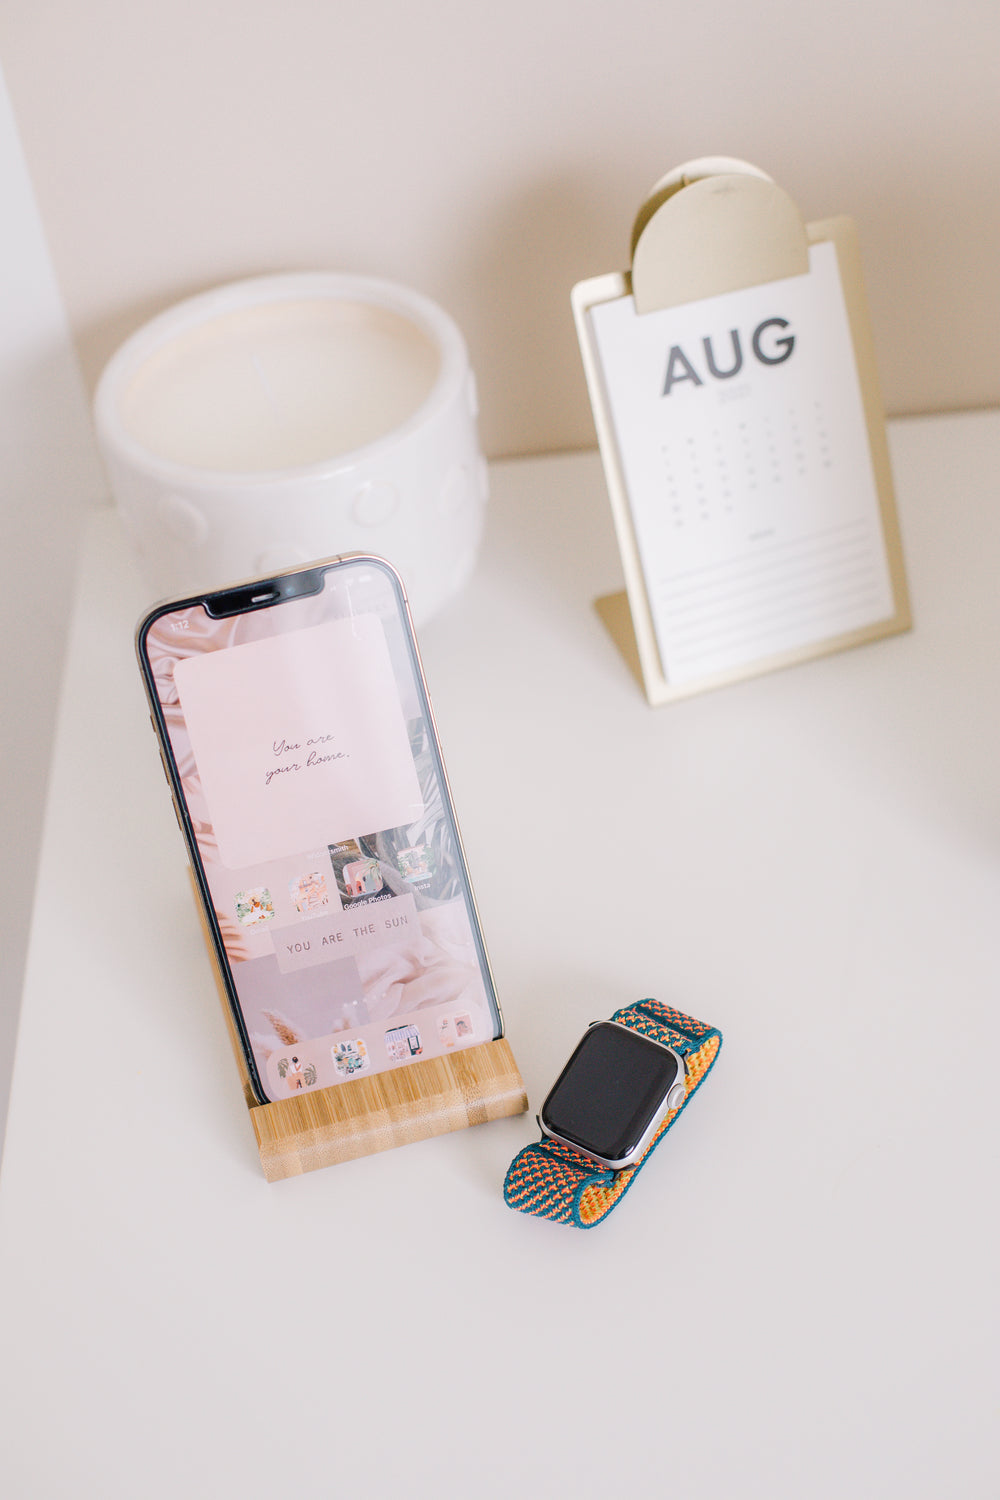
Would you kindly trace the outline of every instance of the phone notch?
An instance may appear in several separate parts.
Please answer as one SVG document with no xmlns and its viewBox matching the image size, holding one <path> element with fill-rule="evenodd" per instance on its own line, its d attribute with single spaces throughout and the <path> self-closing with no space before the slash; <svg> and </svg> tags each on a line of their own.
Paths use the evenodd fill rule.
<svg viewBox="0 0 1000 1500">
<path fill-rule="evenodd" d="M 227 590 L 208 596 L 203 602 L 207 613 L 214 618 L 223 618 L 266 607 L 290 599 L 318 593 L 323 589 L 325 569 L 320 567 L 280 576 Z"/>
</svg>

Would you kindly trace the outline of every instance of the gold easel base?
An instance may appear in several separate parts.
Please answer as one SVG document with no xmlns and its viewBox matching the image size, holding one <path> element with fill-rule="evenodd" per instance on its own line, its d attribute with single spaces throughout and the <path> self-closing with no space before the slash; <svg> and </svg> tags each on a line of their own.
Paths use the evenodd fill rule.
<svg viewBox="0 0 1000 1500">
<path fill-rule="evenodd" d="M 594 602 L 594 608 L 639 685 L 645 691 L 641 661 L 636 639 L 627 591 L 621 591 L 616 593 L 599 597 Z"/>
</svg>

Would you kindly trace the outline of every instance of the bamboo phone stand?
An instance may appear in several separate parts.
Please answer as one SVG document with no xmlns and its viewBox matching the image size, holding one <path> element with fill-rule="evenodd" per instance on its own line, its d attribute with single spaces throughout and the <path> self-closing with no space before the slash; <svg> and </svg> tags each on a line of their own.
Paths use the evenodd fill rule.
<svg viewBox="0 0 1000 1500">
<path fill-rule="evenodd" d="M 417 1061 L 398 1068 L 262 1105 L 253 1096 L 244 1058 L 199 901 L 197 902 L 205 937 L 266 1179 L 270 1182 L 527 1110 L 525 1087 L 507 1040 L 502 1038 L 441 1057 Z"/>
<path fill-rule="evenodd" d="M 845 216 L 806 225 L 789 196 L 755 166 L 725 158 L 707 158 L 676 169 L 653 187 L 633 226 L 631 271 L 592 278 L 574 287 L 572 301 L 628 592 L 596 600 L 597 610 L 653 705 L 909 628 L 906 581 L 856 231 Z M 796 343 L 795 380 L 811 343 L 820 373 L 832 346 L 820 320 L 792 329 L 783 354 L 768 354 L 739 324 L 733 295 L 774 288 L 772 312 L 783 310 L 782 297 L 808 278 L 812 255 L 833 249 L 850 350 L 826 383 L 825 398 L 830 408 L 854 401 L 854 453 L 829 451 L 804 394 L 796 388 L 793 414 L 768 407 L 767 366 L 778 368 Z M 788 600 L 807 597 L 818 619 L 822 600 L 865 586 L 860 568 L 848 579 L 848 541 L 859 548 L 864 530 L 882 533 L 864 566 L 885 576 L 880 604 L 867 616 L 845 607 L 797 639 L 761 624 L 788 612 Z M 781 460 L 785 495 L 818 507 L 811 536 L 800 522 L 774 528 L 780 497 L 773 484 L 771 513 L 760 502 Z M 759 535 L 776 537 L 751 558 L 757 539 L 751 535 L 742 555 L 730 511 L 761 518 Z M 831 468 L 844 499 L 817 490 L 805 453 L 812 442 L 816 476 Z M 863 521 L 850 510 L 865 468 L 873 502 Z M 678 317 L 694 307 L 703 324 L 677 335 Z M 742 643 L 726 653 L 709 649 L 711 630 L 719 642 Z M 790 326 L 786 318 L 768 316 L 754 337 L 772 325 Z M 766 580 L 781 575 L 771 597 Z M 686 543 L 688 565 L 676 561 Z"/>
</svg>

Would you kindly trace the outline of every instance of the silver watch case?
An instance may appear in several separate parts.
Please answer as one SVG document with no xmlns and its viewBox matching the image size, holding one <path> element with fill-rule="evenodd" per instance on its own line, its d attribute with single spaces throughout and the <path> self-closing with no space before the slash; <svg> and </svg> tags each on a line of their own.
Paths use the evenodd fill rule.
<svg viewBox="0 0 1000 1500">
<path fill-rule="evenodd" d="M 678 1076 L 667 1092 L 638 1143 L 626 1157 L 618 1160 L 609 1159 L 587 1150 L 574 1141 L 569 1140 L 546 1127 L 543 1118 L 552 1089 L 546 1097 L 536 1118 L 539 1128 L 546 1137 L 560 1142 L 606 1169 L 619 1170 L 633 1165 L 642 1158 L 667 1114 L 681 1106 L 687 1095 L 687 1071 L 684 1057 L 674 1049 L 615 1021 L 592 1021 L 591 1027 L 598 1025 L 612 1025 L 633 1035 L 642 1035 L 644 1040 L 673 1056 L 678 1066 Z"/>
</svg>

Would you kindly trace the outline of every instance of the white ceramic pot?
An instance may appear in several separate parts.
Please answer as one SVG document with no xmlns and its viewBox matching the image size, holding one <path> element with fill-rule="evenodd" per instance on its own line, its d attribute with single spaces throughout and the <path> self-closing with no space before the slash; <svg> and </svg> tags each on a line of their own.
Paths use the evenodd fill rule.
<svg viewBox="0 0 1000 1500">
<path fill-rule="evenodd" d="M 262 277 L 229 285 L 181 303 L 135 332 L 114 355 L 101 377 L 95 399 L 96 428 L 116 501 L 153 591 L 162 596 L 192 593 L 337 553 L 363 549 L 384 556 L 401 571 L 418 624 L 436 613 L 470 576 L 480 540 L 487 492 L 486 467 L 477 442 L 475 388 L 462 335 L 445 311 L 420 294 L 386 281 L 332 273 L 302 273 Z"/>
</svg>

